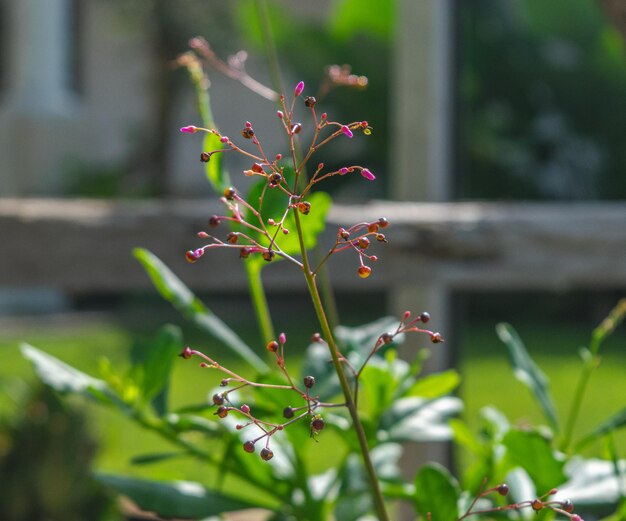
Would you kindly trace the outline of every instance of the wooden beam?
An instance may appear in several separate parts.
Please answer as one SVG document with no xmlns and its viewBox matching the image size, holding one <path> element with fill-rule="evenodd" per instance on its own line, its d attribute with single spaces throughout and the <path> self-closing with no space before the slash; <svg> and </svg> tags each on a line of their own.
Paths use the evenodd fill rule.
<svg viewBox="0 0 626 521">
<path fill-rule="evenodd" d="M 357 259 L 346 251 L 330 261 L 330 269 L 337 288 L 352 291 L 386 290 L 404 285 L 439 280 L 450 288 L 471 290 L 609 288 L 626 285 L 626 203 L 523 204 L 374 202 L 366 205 L 334 206 L 328 220 L 328 240 L 338 227 L 386 216 L 392 224 L 386 233 L 390 243 L 376 249 L 381 260 L 365 282 L 356 276 Z M 41 199 L 0 199 L 0 287 L 52 287 L 72 292 L 110 291 L 114 292 L 149 288 L 150 284 L 139 265 L 131 257 L 132 248 L 146 247 L 155 253 L 192 287 L 200 290 L 233 288 L 244 290 L 245 282 L 238 259 L 230 252 L 213 252 L 192 266 L 184 261 L 184 252 L 201 244 L 194 233 L 206 227 L 207 218 L 220 208 L 200 201 L 142 202 L 117 202 Z M 264 276 L 270 288 L 288 291 L 304 289 L 298 269 L 286 269 L 286 263 L 277 263 L 265 269 Z"/>
</svg>

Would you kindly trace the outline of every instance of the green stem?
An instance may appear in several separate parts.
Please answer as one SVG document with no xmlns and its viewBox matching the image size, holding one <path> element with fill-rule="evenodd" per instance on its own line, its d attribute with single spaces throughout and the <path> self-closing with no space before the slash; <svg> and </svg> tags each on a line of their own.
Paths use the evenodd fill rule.
<svg viewBox="0 0 626 521">
<path fill-rule="evenodd" d="M 369 477 L 374 504 L 378 517 L 380 521 L 389 521 L 380 485 L 370 455 L 367 439 L 353 396 L 351 388 L 339 357 L 339 353 L 316 283 L 316 278 L 310 267 L 307 251 L 304 244 L 303 233 L 298 211 L 294 209 L 294 213 L 303 263 L 303 270 L 306 282 L 321 329 L 323 337 L 328 344 L 334 368 L 338 377 L 357 437 L 366 471 Z"/>
<path fill-rule="evenodd" d="M 261 269 L 250 261 L 246 261 L 245 263 L 251 300 L 261 334 L 263 339 L 266 344 L 275 339 L 275 334 L 268 303 L 261 277 Z"/>
<path fill-rule="evenodd" d="M 260 28 L 263 35 L 262 41 L 264 45 L 269 67 L 271 82 L 276 92 L 281 93 L 285 92 L 283 87 L 278 56 L 272 31 L 268 8 L 266 0 L 256 0 L 256 7 L 260 22 Z"/>
<path fill-rule="evenodd" d="M 592 373 L 598 364 L 598 358 L 595 356 L 586 361 L 584 365 L 575 390 L 570 410 L 564 430 L 563 438 L 560 449 L 564 452 L 568 452 L 573 436 L 574 429 L 581 407 L 583 398 Z"/>
</svg>

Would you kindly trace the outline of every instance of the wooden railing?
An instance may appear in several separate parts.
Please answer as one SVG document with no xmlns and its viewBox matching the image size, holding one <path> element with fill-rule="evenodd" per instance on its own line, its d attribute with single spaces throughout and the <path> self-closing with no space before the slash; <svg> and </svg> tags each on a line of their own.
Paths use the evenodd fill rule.
<svg viewBox="0 0 626 521">
<path fill-rule="evenodd" d="M 358 291 L 389 289 L 435 281 L 449 289 L 550 289 L 626 287 L 626 203 L 574 203 L 568 204 L 422 203 L 373 202 L 365 205 L 333 206 L 326 231 L 331 237 L 338 227 L 386 216 L 392 225 L 387 229 L 388 244 L 378 248 L 379 261 L 368 280 L 356 277 L 356 259 L 332 259 L 329 267 L 337 288 Z M 194 234 L 207 226 L 207 217 L 221 210 L 216 205 L 199 201 L 137 202 L 111 202 L 86 200 L 24 199 L 0 199 L 0 287 L 52 287 L 74 293 L 123 291 L 148 288 L 150 283 L 138 264 L 131 259 L 131 249 L 140 245 L 154 252 L 194 289 L 244 289 L 245 282 L 236 254 L 216 250 L 193 266 L 184 261 L 184 251 L 202 244 Z M 292 290 L 304 286 L 297 270 L 284 269 L 285 264 L 278 263 L 264 271 L 268 287 L 278 290 Z"/>
</svg>

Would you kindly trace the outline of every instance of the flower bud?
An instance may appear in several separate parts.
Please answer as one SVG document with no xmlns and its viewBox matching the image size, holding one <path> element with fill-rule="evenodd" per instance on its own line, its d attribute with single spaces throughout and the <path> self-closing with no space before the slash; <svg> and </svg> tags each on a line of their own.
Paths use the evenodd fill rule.
<svg viewBox="0 0 626 521">
<path fill-rule="evenodd" d="M 303 83 L 305 82 L 301 81 L 296 85 L 296 87 L 294 90 L 294 96 L 297 97 L 301 95 L 304 89 L 305 84 Z"/>
<path fill-rule="evenodd" d="M 243 413 L 246 414 L 250 413 L 250 407 L 246 404 L 242 404 L 240 408 Z"/>
<path fill-rule="evenodd" d="M 278 340 L 281 344 L 285 344 L 286 342 L 286 334 L 283 332 L 282 331 L 279 335 Z"/>
<path fill-rule="evenodd" d="M 361 175 L 366 179 L 372 181 L 376 179 L 375 175 L 369 170 L 369 169 L 365 168 L 361 170 Z"/>
<path fill-rule="evenodd" d="M 353 138 L 353 134 L 349 127 L 347 125 L 343 125 L 341 128 L 341 132 L 349 138 Z"/>
<path fill-rule="evenodd" d="M 180 132 L 185 133 L 191 133 L 191 134 L 195 133 L 200 129 L 192 125 L 189 126 L 187 126 L 180 128 Z"/>
</svg>

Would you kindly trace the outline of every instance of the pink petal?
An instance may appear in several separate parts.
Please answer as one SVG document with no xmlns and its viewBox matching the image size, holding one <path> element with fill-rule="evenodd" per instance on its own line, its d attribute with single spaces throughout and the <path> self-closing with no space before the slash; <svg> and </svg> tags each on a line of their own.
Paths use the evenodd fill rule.
<svg viewBox="0 0 626 521">
<path fill-rule="evenodd" d="M 375 175 L 368 169 L 366 168 L 361 170 L 361 175 L 368 180 L 372 181 L 376 179 Z"/>
<path fill-rule="evenodd" d="M 341 128 L 341 130 L 347 137 L 352 138 L 353 136 L 353 134 L 349 127 L 345 125 L 344 124 Z"/>
<path fill-rule="evenodd" d="M 303 81 L 300 81 L 297 85 L 294 92 L 296 98 L 297 97 L 303 92 L 305 86 Z"/>
<path fill-rule="evenodd" d="M 196 127 L 192 125 L 188 126 L 187 126 L 180 128 L 180 132 L 185 133 L 192 133 L 190 134 L 196 133 L 199 129 Z"/>
</svg>

